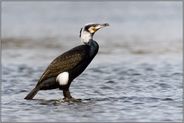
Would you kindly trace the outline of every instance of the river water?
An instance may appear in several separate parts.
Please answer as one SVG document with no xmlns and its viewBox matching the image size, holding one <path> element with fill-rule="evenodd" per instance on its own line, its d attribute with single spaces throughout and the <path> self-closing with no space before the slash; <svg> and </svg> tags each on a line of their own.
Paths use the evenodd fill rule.
<svg viewBox="0 0 184 123">
<path fill-rule="evenodd" d="M 182 122 L 182 95 L 183 91 L 182 80 L 183 73 L 182 68 L 182 2 L 68 2 L 64 2 L 2 2 L 2 76 L 1 111 L 2 121 L 27 121 L 31 122 L 36 121 L 45 122 L 56 121 L 54 122 L 75 121 L 117 121 L 128 122 L 173 121 Z M 34 86 L 45 69 L 52 60 L 59 55 L 77 45 L 81 44 L 78 37 L 80 28 L 85 24 L 91 22 L 108 22 L 111 26 L 96 33 L 94 39 L 99 43 L 100 47 L 99 52 L 87 69 L 77 78 L 73 82 L 70 87 L 72 95 L 76 98 L 82 99 L 82 101 L 77 103 L 64 103 L 60 101 L 63 97 L 60 90 L 41 91 L 35 96 L 34 100 L 24 100 L 24 98 Z"/>
</svg>

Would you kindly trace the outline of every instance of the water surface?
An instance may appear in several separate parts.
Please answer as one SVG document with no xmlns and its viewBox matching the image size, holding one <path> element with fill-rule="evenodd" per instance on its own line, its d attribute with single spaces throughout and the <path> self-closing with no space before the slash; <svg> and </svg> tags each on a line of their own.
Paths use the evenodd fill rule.
<svg viewBox="0 0 184 123">
<path fill-rule="evenodd" d="M 2 2 L 2 9 L 2 84 L 2 121 L 10 122 L 21 121 L 27 121 L 31 122 L 35 121 L 48 122 L 53 121 L 57 122 L 72 121 L 97 121 L 146 122 L 153 121 L 157 122 L 166 121 L 181 122 L 182 120 L 182 60 L 182 2 Z M 89 22 L 108 22 L 111 26 L 98 32 L 94 38 L 99 43 L 100 47 L 99 52 L 87 69 L 77 78 L 73 82 L 70 87 L 72 95 L 76 98 L 81 98 L 83 102 L 77 103 L 64 103 L 60 101 L 63 97 L 60 90 L 41 91 L 36 95 L 34 100 L 26 101 L 24 98 L 36 84 L 39 78 L 47 66 L 56 56 L 73 47 L 80 44 L 78 36 L 81 26 Z M 94 6 L 92 10 L 88 11 L 90 6 Z"/>
</svg>

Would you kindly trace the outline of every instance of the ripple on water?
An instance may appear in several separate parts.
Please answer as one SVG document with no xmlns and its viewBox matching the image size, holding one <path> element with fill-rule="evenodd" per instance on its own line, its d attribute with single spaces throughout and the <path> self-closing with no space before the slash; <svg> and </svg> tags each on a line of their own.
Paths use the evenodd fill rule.
<svg viewBox="0 0 184 123">
<path fill-rule="evenodd" d="M 94 64 L 92 68 L 89 68 L 71 84 L 71 91 L 74 97 L 82 98 L 82 102 L 78 103 L 65 103 L 61 101 L 58 101 L 62 92 L 57 90 L 43 92 L 39 92 L 36 96 L 34 100 L 28 101 L 23 99 L 34 86 L 45 68 L 45 66 L 36 64 L 33 65 L 26 62 L 22 63 L 9 64 L 3 65 L 2 72 L 3 76 L 2 77 L 2 116 L 3 121 L 9 121 L 8 119 L 13 117 L 17 121 L 56 121 L 80 121 L 104 121 L 105 118 L 108 121 L 144 121 L 158 121 L 163 121 L 169 118 L 171 121 L 181 120 L 182 112 L 182 71 L 177 65 L 170 63 L 169 68 L 161 61 L 156 62 L 151 61 L 143 63 L 135 62 L 134 58 L 129 57 L 128 63 L 125 58 L 121 61 L 124 63 L 115 63 L 111 65 L 101 62 Z M 157 114 L 153 113 L 157 110 Z"/>
</svg>

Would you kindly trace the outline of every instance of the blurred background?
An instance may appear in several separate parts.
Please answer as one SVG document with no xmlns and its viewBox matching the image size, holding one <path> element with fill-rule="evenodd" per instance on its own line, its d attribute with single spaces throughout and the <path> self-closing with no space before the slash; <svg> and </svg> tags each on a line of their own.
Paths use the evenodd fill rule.
<svg viewBox="0 0 184 123">
<path fill-rule="evenodd" d="M 131 52 L 145 53 L 154 52 L 164 53 L 167 52 L 181 52 L 182 48 L 182 2 L 66 2 L 2 2 L 2 29 L 3 47 L 10 46 L 14 47 L 19 46 L 30 48 L 41 47 L 45 47 L 50 48 L 54 47 L 61 48 L 62 45 L 67 49 L 80 43 L 79 34 L 80 28 L 84 26 L 84 24 L 93 22 L 96 23 L 101 23 L 108 22 L 111 26 L 108 28 L 100 31 L 95 35 L 95 39 L 102 45 L 100 52 L 116 52 L 124 51 L 120 53 Z"/>
<path fill-rule="evenodd" d="M 20 121 L 24 122 L 28 121 L 45 122 L 61 122 L 70 121 L 87 122 L 96 122 L 101 121 L 105 122 L 116 121 L 126 122 L 130 121 L 137 122 L 171 122 L 182 122 L 182 95 L 183 89 L 182 82 L 183 74 L 182 70 L 183 32 L 182 2 L 169 1 L 165 2 L 157 1 L 153 2 L 117 2 L 104 1 L 98 2 L 79 2 L 71 1 L 35 2 L 27 1 L 7 2 L 3 1 L 1 5 L 1 9 L 2 63 L 2 121 L 11 122 Z M 73 96 L 77 98 L 81 98 L 82 102 L 78 104 L 73 104 L 59 103 L 56 99 L 62 98 L 62 92 L 59 90 L 41 91 L 36 95 L 35 100 L 29 101 L 23 99 L 36 84 L 39 78 L 50 62 L 56 57 L 66 51 L 76 46 L 81 44 L 79 37 L 79 31 L 86 23 L 97 23 L 110 23 L 109 27 L 96 32 L 94 39 L 99 43 L 100 47 L 99 52 L 92 62 L 82 75 L 75 79 L 70 88 Z"/>
</svg>

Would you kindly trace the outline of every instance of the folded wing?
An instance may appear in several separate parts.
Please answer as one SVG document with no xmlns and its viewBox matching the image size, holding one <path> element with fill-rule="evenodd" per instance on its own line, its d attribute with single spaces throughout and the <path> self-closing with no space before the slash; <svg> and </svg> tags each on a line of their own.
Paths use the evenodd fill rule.
<svg viewBox="0 0 184 123">
<path fill-rule="evenodd" d="M 89 57 L 89 46 L 87 45 L 82 45 L 78 46 L 70 50 L 59 56 L 50 63 L 52 64 L 50 64 L 42 75 L 40 79 L 37 84 L 38 85 L 43 81 L 51 77 L 55 77 L 59 74 L 65 71 L 69 71 L 79 65 L 81 62 Z"/>
</svg>

